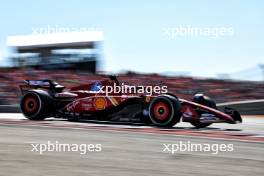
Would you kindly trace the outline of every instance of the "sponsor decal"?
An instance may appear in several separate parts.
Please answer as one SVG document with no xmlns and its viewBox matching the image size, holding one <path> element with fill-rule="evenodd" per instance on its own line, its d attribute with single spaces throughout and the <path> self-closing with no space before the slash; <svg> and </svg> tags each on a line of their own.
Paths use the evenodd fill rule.
<svg viewBox="0 0 264 176">
<path fill-rule="evenodd" d="M 82 105 L 83 109 L 87 111 L 91 109 L 92 108 L 92 104 L 86 104 L 82 103 Z"/>
<path fill-rule="evenodd" d="M 145 102 L 148 103 L 150 102 L 150 96 L 146 96 L 145 98 Z"/>
<path fill-rule="evenodd" d="M 190 116 L 191 118 L 193 114 L 189 107 L 187 107 L 184 112 L 183 115 L 183 116 L 189 118 Z"/>
<path fill-rule="evenodd" d="M 55 97 L 60 98 L 72 98 L 77 97 L 77 94 L 66 92 L 62 92 L 64 93 L 57 93 L 56 92 Z"/>
<path fill-rule="evenodd" d="M 113 97 L 108 97 L 108 98 L 113 105 L 116 106 L 119 104 L 117 100 Z"/>
<path fill-rule="evenodd" d="M 107 103 L 105 98 L 103 97 L 97 97 L 96 99 L 95 97 L 93 104 L 95 108 L 95 109 L 100 110 L 106 109 L 105 108 L 106 106 L 106 102 Z"/>
<path fill-rule="evenodd" d="M 66 106 L 67 111 L 74 111 L 75 107 L 80 103 L 78 99 L 77 101 L 75 101 L 72 103 Z"/>
<path fill-rule="evenodd" d="M 92 102 L 92 98 L 89 97 L 87 98 L 82 99 L 83 102 L 87 102 L 88 103 Z"/>
</svg>

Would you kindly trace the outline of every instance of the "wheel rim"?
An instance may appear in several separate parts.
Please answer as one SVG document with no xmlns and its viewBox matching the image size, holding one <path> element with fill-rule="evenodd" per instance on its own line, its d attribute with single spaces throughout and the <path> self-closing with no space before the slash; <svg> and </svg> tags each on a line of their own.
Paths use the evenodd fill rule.
<svg viewBox="0 0 264 176">
<path fill-rule="evenodd" d="M 28 116 L 31 116 L 35 114 L 39 111 L 40 106 L 40 102 L 38 97 L 36 95 L 32 94 L 28 95 L 24 98 L 24 99 L 22 103 L 23 103 L 22 106 L 23 113 Z"/>
<path fill-rule="evenodd" d="M 165 126 L 171 122 L 174 117 L 173 114 L 174 114 L 174 110 L 173 105 L 167 97 L 158 97 L 155 99 L 150 103 L 149 110 L 150 113 L 149 114 L 151 121 L 155 124 L 159 126 Z"/>
<path fill-rule="evenodd" d="M 167 120 L 169 117 L 170 113 L 170 109 L 168 104 L 164 102 L 157 102 L 153 107 L 153 113 L 155 117 L 155 118 L 161 121 Z"/>
</svg>

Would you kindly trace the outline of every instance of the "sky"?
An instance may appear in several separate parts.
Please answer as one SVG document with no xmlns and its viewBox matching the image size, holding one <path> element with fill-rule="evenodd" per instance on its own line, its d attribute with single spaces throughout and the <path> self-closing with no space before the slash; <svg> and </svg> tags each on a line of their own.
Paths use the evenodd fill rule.
<svg viewBox="0 0 264 176">
<path fill-rule="evenodd" d="M 212 0 L 135 0 L 131 1 L 113 0 L 76 0 L 72 1 L 52 0 L 25 0 L 21 1 L 13 0 L 10 0 L 1 2 L 0 11 L 0 22 L 1 26 L 0 35 L 0 65 L 6 65 L 4 58 L 7 58 L 12 52 L 11 48 L 6 45 L 7 36 L 32 34 L 34 29 L 52 27 L 99 29 L 104 32 L 104 41 L 101 47 L 103 51 L 100 68 L 102 70 L 116 72 L 127 70 L 143 72 L 172 73 L 184 72 L 194 76 L 210 77 L 225 73 L 237 75 L 241 70 L 255 69 L 258 64 L 264 64 L 264 1 L 250 0 L 224 0 L 220 1 Z M 261 75 L 259 71 L 257 75 L 256 73 L 244 76 L 254 79 L 260 79 Z M 208 32 L 218 31 L 218 37 L 210 36 Z M 188 33 L 186 29 L 198 30 L 198 33 Z M 220 36 L 220 30 L 225 30 Z"/>
</svg>

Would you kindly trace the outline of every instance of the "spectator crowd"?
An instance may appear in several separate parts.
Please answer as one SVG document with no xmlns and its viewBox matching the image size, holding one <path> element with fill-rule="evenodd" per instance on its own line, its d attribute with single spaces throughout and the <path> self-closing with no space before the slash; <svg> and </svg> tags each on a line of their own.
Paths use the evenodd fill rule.
<svg viewBox="0 0 264 176">
<path fill-rule="evenodd" d="M 229 80 L 207 79 L 188 77 L 171 77 L 154 74 L 138 74 L 129 72 L 131 73 L 122 74 L 118 75 L 119 81 L 131 85 L 142 85 L 146 86 L 151 85 L 161 85 L 159 86 L 167 85 L 169 92 L 173 93 L 182 98 L 191 99 L 194 94 L 199 93 L 203 93 L 214 99 L 217 103 L 246 100 L 260 99 L 264 99 L 264 82 L 239 81 Z M 0 105 L 18 104 L 21 96 L 19 85 L 25 80 L 32 80 L 51 79 L 69 88 L 80 84 L 88 84 L 98 80 L 108 79 L 107 76 L 102 76 L 101 74 L 93 75 L 87 72 L 73 71 L 53 71 L 43 70 L 21 69 L 2 69 L 0 72 Z"/>
</svg>

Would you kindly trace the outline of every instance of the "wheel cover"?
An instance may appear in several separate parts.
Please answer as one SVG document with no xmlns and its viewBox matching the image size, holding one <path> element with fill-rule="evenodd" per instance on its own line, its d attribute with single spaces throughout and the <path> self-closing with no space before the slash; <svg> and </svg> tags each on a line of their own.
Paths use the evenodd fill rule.
<svg viewBox="0 0 264 176">
<path fill-rule="evenodd" d="M 153 107 L 153 113 L 155 117 L 156 118 L 161 121 L 167 120 L 170 116 L 170 109 L 168 104 L 164 102 L 157 102 Z"/>
<path fill-rule="evenodd" d="M 35 95 L 28 95 L 23 102 L 23 109 L 25 114 L 27 115 L 31 115 L 35 114 L 39 111 L 40 103 L 40 102 L 37 96 Z"/>
</svg>

